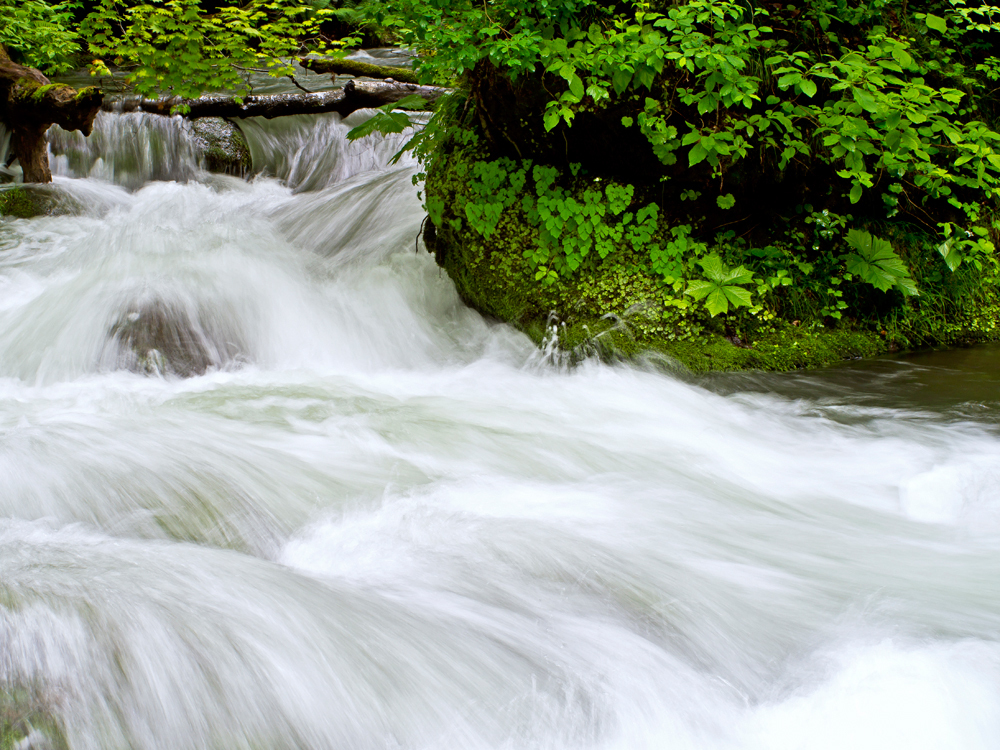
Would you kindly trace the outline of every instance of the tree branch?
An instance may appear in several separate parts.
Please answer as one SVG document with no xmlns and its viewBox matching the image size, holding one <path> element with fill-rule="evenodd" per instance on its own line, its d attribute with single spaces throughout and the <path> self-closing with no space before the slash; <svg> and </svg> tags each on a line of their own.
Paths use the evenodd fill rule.
<svg viewBox="0 0 1000 750">
<path fill-rule="evenodd" d="M 429 101 L 433 101 L 449 90 L 443 88 L 385 81 L 358 82 L 352 80 L 342 89 L 318 93 L 247 96 L 240 102 L 233 96 L 211 95 L 192 100 L 175 97 L 159 99 L 130 98 L 103 102 L 104 111 L 121 112 L 139 111 L 165 116 L 179 114 L 189 119 L 205 117 L 244 117 L 261 116 L 268 119 L 295 114 L 314 114 L 328 112 L 336 112 L 344 116 L 363 108 L 372 108 L 395 102 L 411 94 L 420 96 Z"/>
</svg>

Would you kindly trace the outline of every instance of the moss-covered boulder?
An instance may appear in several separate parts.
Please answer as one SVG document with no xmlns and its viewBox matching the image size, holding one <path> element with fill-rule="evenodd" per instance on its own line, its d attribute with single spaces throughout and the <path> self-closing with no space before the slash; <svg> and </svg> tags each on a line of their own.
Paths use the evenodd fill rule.
<svg viewBox="0 0 1000 750">
<path fill-rule="evenodd" d="M 608 264 L 589 277 L 570 282 L 558 281 L 544 288 L 538 284 L 522 250 L 537 240 L 524 222 L 511 217 L 491 241 L 446 224 L 440 227 L 428 221 L 424 234 L 425 245 L 452 278 L 462 299 L 481 313 L 510 324 L 529 335 L 540 346 L 555 344 L 573 360 L 596 355 L 606 359 L 665 358 L 695 372 L 742 370 L 782 371 L 827 366 L 846 359 L 862 358 L 898 350 L 899 345 L 885 335 L 848 326 L 839 329 L 811 328 L 778 320 L 748 343 L 722 321 L 699 315 L 689 315 L 672 304 L 675 298 L 665 293 L 656 280 L 625 263 Z"/>
<path fill-rule="evenodd" d="M 195 141 L 202 153 L 206 170 L 211 172 L 228 174 L 244 178 L 252 172 L 252 161 L 249 147 L 242 132 L 236 124 L 226 119 L 217 117 L 207 117 L 194 120 L 191 126 Z"/>
<path fill-rule="evenodd" d="M 33 184 L 29 185 L 14 184 L 0 186 L 0 216 L 8 216 L 14 218 L 29 218 L 58 212 L 59 202 L 57 195 L 52 189 Z"/>
<path fill-rule="evenodd" d="M 541 345 L 555 343 L 571 357 L 666 357 L 694 371 L 760 369 L 777 371 L 825 366 L 839 361 L 923 346 L 969 344 L 996 338 L 1000 325 L 1000 294 L 972 267 L 949 272 L 939 254 L 928 253 L 922 233 L 888 235 L 900 257 L 926 258 L 926 262 L 910 262 L 922 294 L 910 297 L 895 289 L 880 290 L 845 271 L 845 255 L 814 251 L 827 232 L 822 213 L 794 216 L 771 226 L 767 244 L 757 245 L 728 233 L 697 237 L 687 203 L 658 205 L 658 187 L 616 182 L 579 169 L 563 171 L 524 160 L 494 157 L 471 128 L 455 129 L 429 159 L 424 193 L 430 218 L 424 233 L 425 242 L 467 303 L 484 314 L 514 325 Z M 728 306 L 717 298 L 729 294 Z"/>
</svg>

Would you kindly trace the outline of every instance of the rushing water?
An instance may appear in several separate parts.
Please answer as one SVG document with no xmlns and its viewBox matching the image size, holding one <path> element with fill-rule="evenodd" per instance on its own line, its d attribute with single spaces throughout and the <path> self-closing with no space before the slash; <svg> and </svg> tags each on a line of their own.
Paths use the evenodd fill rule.
<svg viewBox="0 0 1000 750">
<path fill-rule="evenodd" d="M 57 160 L 56 189 L 68 214 L 0 222 L 0 683 L 7 697 L 55 720 L 71 748 L 671 749 L 994 748 L 1000 745 L 1000 438 L 995 349 L 963 368 L 934 356 L 789 376 L 730 376 L 698 381 L 649 369 L 588 363 L 568 371 L 537 353 L 525 337 L 462 306 L 450 281 L 415 242 L 423 216 L 411 180 L 416 165 L 376 169 L 399 143 L 347 144 L 337 117 L 244 123 L 262 176 L 251 182 L 201 173 L 181 134 L 145 163 L 133 148 L 166 122 L 103 115 L 88 161 Z"/>
</svg>

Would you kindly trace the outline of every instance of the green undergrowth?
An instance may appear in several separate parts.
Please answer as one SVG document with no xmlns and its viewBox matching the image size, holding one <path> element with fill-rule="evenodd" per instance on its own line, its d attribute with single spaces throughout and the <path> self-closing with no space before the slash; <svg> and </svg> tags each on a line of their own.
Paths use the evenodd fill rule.
<svg viewBox="0 0 1000 750">
<path fill-rule="evenodd" d="M 722 230 L 711 235 L 699 227 L 699 217 L 686 201 L 660 207 L 656 189 L 593 177 L 575 164 L 567 172 L 525 160 L 493 159 L 472 128 L 465 127 L 439 139 L 428 164 L 424 191 L 431 227 L 425 235 L 428 246 L 453 279 L 461 296 L 476 309 L 518 327 L 540 344 L 555 337 L 560 347 L 576 356 L 633 357 L 659 352 L 695 371 L 759 369 L 782 370 L 824 366 L 841 360 L 927 346 L 967 345 L 996 338 L 1000 316 L 998 265 L 988 231 L 963 235 L 963 261 L 950 260 L 936 238 L 903 221 L 859 224 L 852 218 L 802 205 L 773 225 L 764 245 Z"/>
</svg>

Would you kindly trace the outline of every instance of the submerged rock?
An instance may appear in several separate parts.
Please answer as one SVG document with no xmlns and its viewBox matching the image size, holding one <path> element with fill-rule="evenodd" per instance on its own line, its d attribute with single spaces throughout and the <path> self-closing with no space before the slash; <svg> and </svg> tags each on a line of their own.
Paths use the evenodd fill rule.
<svg viewBox="0 0 1000 750">
<path fill-rule="evenodd" d="M 228 174 L 245 178 L 252 170 L 252 161 L 250 151 L 246 140 L 238 126 L 229 120 L 218 117 L 207 117 L 194 120 L 191 124 L 194 142 L 201 149 L 206 169 L 211 172 Z"/>
<path fill-rule="evenodd" d="M 156 298 L 132 303 L 124 309 L 109 329 L 109 344 L 102 358 L 102 364 L 113 369 L 124 369 L 143 374 L 188 377 L 204 374 L 209 369 L 222 367 L 238 360 L 245 349 L 234 331 L 227 330 L 203 310 L 192 309 L 187 305 Z"/>
</svg>

